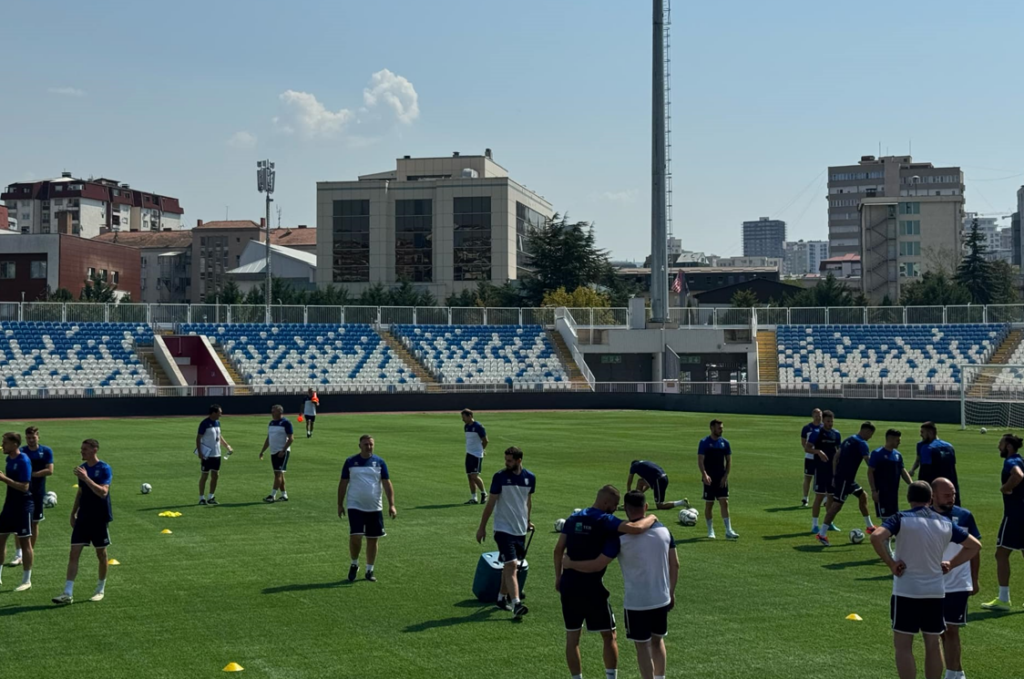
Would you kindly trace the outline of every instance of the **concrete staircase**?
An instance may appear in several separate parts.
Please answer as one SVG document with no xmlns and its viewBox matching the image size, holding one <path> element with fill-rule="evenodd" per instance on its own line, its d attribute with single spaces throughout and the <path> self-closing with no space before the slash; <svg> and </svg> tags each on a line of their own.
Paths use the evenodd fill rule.
<svg viewBox="0 0 1024 679">
<path fill-rule="evenodd" d="M 217 356 L 223 365 L 226 371 L 235 384 L 234 395 L 247 395 L 252 393 L 251 389 L 244 378 L 240 376 L 233 362 L 225 353 L 222 344 L 215 344 L 211 343 Z"/>
<path fill-rule="evenodd" d="M 586 379 L 577 366 L 570 349 L 559 332 L 555 330 L 546 329 L 545 332 L 549 341 L 555 349 L 561 363 L 568 376 L 571 383 L 578 384 L 587 385 Z"/>
<path fill-rule="evenodd" d="M 146 345 L 144 346 L 137 346 L 136 352 L 142 362 L 153 379 L 156 386 L 172 386 L 172 382 L 155 357 L 154 350 L 152 345 Z"/>
<path fill-rule="evenodd" d="M 413 373 L 419 380 L 425 384 L 428 393 L 435 391 L 440 392 L 440 387 L 431 385 L 437 385 L 437 380 L 416 357 L 412 355 L 400 340 L 392 335 L 389 330 L 378 329 L 378 333 L 388 346 L 398 357 Z"/>
<path fill-rule="evenodd" d="M 759 393 L 763 395 L 776 395 L 779 374 L 778 367 L 777 335 L 775 330 L 758 330 L 756 339 L 758 358 L 758 371 Z"/>
<path fill-rule="evenodd" d="M 1012 329 L 997 348 L 987 365 L 1004 365 L 1008 364 L 1014 353 L 1024 340 L 1024 329 Z M 988 395 L 997 375 L 997 371 L 983 371 L 968 390 L 968 398 L 982 398 Z"/>
</svg>

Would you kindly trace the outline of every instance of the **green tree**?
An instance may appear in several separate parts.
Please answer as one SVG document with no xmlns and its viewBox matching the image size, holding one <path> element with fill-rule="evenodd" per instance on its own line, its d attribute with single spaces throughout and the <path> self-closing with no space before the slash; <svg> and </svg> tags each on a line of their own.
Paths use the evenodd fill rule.
<svg viewBox="0 0 1024 679">
<path fill-rule="evenodd" d="M 925 273 L 918 279 L 902 287 L 900 301 L 903 306 L 933 306 L 964 305 L 971 302 L 970 293 L 962 286 L 941 271 L 937 272 L 930 271 Z"/>
<path fill-rule="evenodd" d="M 545 293 L 560 288 L 571 290 L 594 283 L 600 283 L 608 275 L 610 268 L 606 252 L 597 248 L 594 230 L 588 222 L 569 222 L 567 218 L 556 214 L 543 225 L 530 233 L 530 251 L 532 272 L 521 281 L 527 303 L 535 306 L 541 304 Z"/>
<path fill-rule="evenodd" d="M 445 299 L 445 305 L 449 307 L 473 307 L 480 306 L 476 291 L 470 290 L 463 290 L 458 293 L 453 293 Z"/>
<path fill-rule="evenodd" d="M 306 303 L 310 305 L 337 306 L 343 306 L 352 304 L 354 299 L 347 289 L 338 287 L 330 283 L 328 286 L 309 292 Z"/>
<path fill-rule="evenodd" d="M 580 286 L 570 293 L 561 287 L 556 290 L 545 292 L 542 302 L 542 307 L 595 308 L 609 307 L 609 297 L 587 286 Z"/>
<path fill-rule="evenodd" d="M 418 289 L 408 280 L 403 280 L 395 287 L 388 291 L 389 300 L 386 306 L 436 306 L 436 299 L 429 291 Z"/>
<path fill-rule="evenodd" d="M 115 291 L 117 287 L 108 283 L 98 274 L 94 274 L 86 283 L 81 292 L 79 298 L 81 302 L 96 303 L 112 303 L 116 301 Z"/>
<path fill-rule="evenodd" d="M 990 261 L 992 276 L 991 304 L 1016 304 L 1021 300 L 1016 284 L 1016 275 L 1011 264 L 1003 260 Z"/>
<path fill-rule="evenodd" d="M 995 286 L 992 264 L 984 257 L 987 250 L 980 232 L 977 217 L 972 222 L 971 228 L 966 238 L 967 252 L 961 260 L 955 277 L 956 281 L 968 291 L 974 304 L 987 304 L 991 302 Z"/>
<path fill-rule="evenodd" d="M 207 303 L 215 303 L 219 301 L 219 303 L 228 305 L 237 304 L 241 304 L 244 296 L 237 283 L 234 279 L 229 278 L 212 297 L 208 293 L 204 301 Z"/>
<path fill-rule="evenodd" d="M 249 305 L 264 306 L 266 302 L 265 303 L 264 285 L 258 285 L 249 289 L 242 300 L 241 304 Z"/>
<path fill-rule="evenodd" d="M 753 308 L 761 305 L 757 296 L 751 289 L 738 289 L 731 298 L 730 303 L 735 308 Z"/>
<path fill-rule="evenodd" d="M 358 299 L 357 304 L 361 306 L 389 306 L 391 303 L 391 296 L 389 292 L 382 283 L 377 283 L 362 292 Z"/>
<path fill-rule="evenodd" d="M 74 302 L 75 300 L 73 294 L 66 288 L 61 287 L 54 291 L 53 291 L 47 286 L 46 291 L 40 294 L 37 301 L 48 302 Z"/>
<path fill-rule="evenodd" d="M 867 301 L 863 294 L 853 292 L 837 279 L 833 273 L 829 273 L 826 278 L 815 286 L 800 290 L 794 294 L 786 297 L 786 306 L 795 307 L 836 307 L 865 306 Z"/>
</svg>

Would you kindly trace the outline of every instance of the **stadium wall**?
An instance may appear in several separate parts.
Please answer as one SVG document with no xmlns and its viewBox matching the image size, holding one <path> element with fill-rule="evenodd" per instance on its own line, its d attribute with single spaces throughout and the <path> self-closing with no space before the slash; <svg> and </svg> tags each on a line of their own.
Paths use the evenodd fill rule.
<svg viewBox="0 0 1024 679">
<path fill-rule="evenodd" d="M 418 412 L 456 412 L 467 406 L 479 411 L 510 410 L 655 410 L 685 412 L 704 412 L 718 415 L 741 414 L 808 417 L 813 408 L 831 409 L 842 419 L 921 422 L 929 420 L 945 424 L 960 424 L 960 405 L 958 401 L 868 399 L 632 393 L 468 393 L 460 394 L 350 394 L 324 395 L 321 413 Z M 303 396 L 256 395 L 242 396 L 54 399 L 0 400 L 4 420 L 22 420 L 79 418 L 190 416 L 203 417 L 211 403 L 220 403 L 226 415 L 268 414 L 272 405 L 282 404 L 288 414 L 299 412 Z"/>
</svg>

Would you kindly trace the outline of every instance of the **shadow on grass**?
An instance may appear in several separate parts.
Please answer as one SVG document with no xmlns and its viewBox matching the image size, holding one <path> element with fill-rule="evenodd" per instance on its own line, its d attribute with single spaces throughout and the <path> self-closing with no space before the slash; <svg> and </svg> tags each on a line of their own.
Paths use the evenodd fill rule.
<svg viewBox="0 0 1024 679">
<path fill-rule="evenodd" d="M 763 511 L 770 513 L 788 512 L 795 511 L 800 511 L 809 509 L 809 507 L 795 506 L 790 506 L 786 507 L 780 507 L 768 508 Z"/>
<path fill-rule="evenodd" d="M 12 606 L 0 608 L 0 617 L 12 616 L 18 614 L 46 610 L 56 610 L 62 606 L 52 605 L 19 606 Z"/>
<path fill-rule="evenodd" d="M 980 611 L 968 613 L 967 618 L 967 622 L 980 622 L 999 619 L 1007 617 L 1019 615 L 1024 613 L 1024 609 L 1020 609 L 1013 611 L 1005 611 L 1001 612 L 997 611 Z"/>
<path fill-rule="evenodd" d="M 481 602 L 475 599 L 469 599 L 453 604 L 453 607 L 477 609 L 466 615 L 449 617 L 436 620 L 430 620 L 407 626 L 402 630 L 406 633 L 416 633 L 438 628 L 450 627 L 473 622 L 489 622 L 494 612 L 502 612 L 492 604 Z"/>
<path fill-rule="evenodd" d="M 676 545 L 683 544 L 687 544 L 701 542 L 715 542 L 708 539 L 705 534 L 700 536 L 697 536 L 685 538 L 675 538 Z"/>
<path fill-rule="evenodd" d="M 890 572 L 889 574 L 885 574 L 871 577 L 855 578 L 856 581 L 888 581 L 892 580 L 893 576 Z"/>
<path fill-rule="evenodd" d="M 189 508 L 194 508 L 198 510 L 201 506 L 203 511 L 210 511 L 214 510 L 218 507 L 242 507 L 267 504 L 261 501 L 255 501 L 251 502 L 221 503 L 211 506 L 210 505 L 202 506 L 195 503 L 184 505 L 140 508 L 136 511 L 143 512 L 177 510 Z"/>
<path fill-rule="evenodd" d="M 796 533 L 773 535 L 766 535 L 762 536 L 762 539 L 772 541 L 777 540 L 799 538 L 807 538 L 809 537 L 813 539 L 813 535 L 808 531 L 803 531 Z"/>
<path fill-rule="evenodd" d="M 826 550 L 834 552 L 841 551 L 847 551 L 843 548 L 855 547 L 855 545 L 842 545 L 834 544 L 830 547 L 825 547 L 816 543 L 810 543 L 812 544 L 796 545 L 791 548 L 797 551 L 811 553 L 818 553 Z"/>
<path fill-rule="evenodd" d="M 854 561 L 828 564 L 823 564 L 822 567 L 831 570 L 844 570 L 850 568 L 881 565 L 881 560 L 877 558 L 858 561 Z M 885 577 L 891 577 L 891 572 L 890 574 Z"/>
<path fill-rule="evenodd" d="M 477 506 L 482 506 L 480 505 L 467 505 L 464 503 L 451 503 L 449 504 L 442 504 L 419 506 L 411 508 L 414 510 L 431 510 L 446 509 L 465 506 L 470 506 L 468 507 Z"/>
<path fill-rule="evenodd" d="M 332 589 L 352 584 L 346 579 L 333 582 L 296 584 L 271 587 L 266 588 L 261 592 L 264 594 L 272 594 L 318 590 L 327 589 Z"/>
</svg>

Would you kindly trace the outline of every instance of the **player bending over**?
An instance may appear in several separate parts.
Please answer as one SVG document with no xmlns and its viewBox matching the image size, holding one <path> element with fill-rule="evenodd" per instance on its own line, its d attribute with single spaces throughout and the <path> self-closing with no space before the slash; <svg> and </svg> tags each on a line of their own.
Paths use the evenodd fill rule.
<svg viewBox="0 0 1024 679">
<path fill-rule="evenodd" d="M 627 481 L 627 492 L 633 488 L 634 476 L 639 476 L 636 490 L 643 492 L 650 488 L 655 501 L 655 506 L 659 509 L 668 509 L 678 506 L 689 507 L 688 501 L 684 499 L 677 501 L 669 501 L 665 500 L 669 480 L 665 471 L 658 465 L 651 461 L 639 460 L 633 460 L 631 464 Z"/>
</svg>

